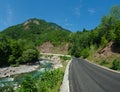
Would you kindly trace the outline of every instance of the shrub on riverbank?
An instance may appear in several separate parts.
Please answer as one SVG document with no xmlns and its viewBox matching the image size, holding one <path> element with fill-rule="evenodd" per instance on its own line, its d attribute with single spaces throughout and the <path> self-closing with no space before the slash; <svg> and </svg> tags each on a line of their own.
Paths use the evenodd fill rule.
<svg viewBox="0 0 120 92">
<path fill-rule="evenodd" d="M 62 70 L 58 69 L 57 70 L 47 71 L 41 75 L 38 79 L 32 78 L 32 75 L 30 78 L 30 76 L 25 78 L 25 79 L 22 83 L 20 87 L 15 91 L 18 92 L 59 92 L 59 89 L 63 79 L 64 72 Z"/>
<path fill-rule="evenodd" d="M 25 40 L 20 40 L 22 39 L 18 40 L 14 40 L 10 39 L 7 37 L 0 37 L 0 67 L 3 66 L 7 66 L 9 65 L 14 66 L 25 63 L 32 63 L 32 62 L 37 60 L 39 55 L 39 53 L 36 48 L 34 44 L 30 42 L 28 42 Z"/>
<path fill-rule="evenodd" d="M 14 91 L 13 87 L 9 86 L 4 86 L 6 87 L 0 87 L 0 92 L 14 92 Z"/>
<path fill-rule="evenodd" d="M 71 57 L 65 56 L 60 56 L 60 59 L 64 60 L 62 61 L 71 60 Z"/>
<path fill-rule="evenodd" d="M 59 92 L 59 89 L 62 82 L 63 76 L 64 73 L 60 70 L 58 69 L 56 70 L 50 71 L 46 71 L 40 78 L 37 85 L 38 87 L 38 91 L 41 92 Z"/>
<path fill-rule="evenodd" d="M 31 77 L 33 76 L 26 76 L 25 80 L 22 82 L 21 87 L 16 90 L 16 92 L 37 92 L 37 89 L 34 78 Z"/>
</svg>

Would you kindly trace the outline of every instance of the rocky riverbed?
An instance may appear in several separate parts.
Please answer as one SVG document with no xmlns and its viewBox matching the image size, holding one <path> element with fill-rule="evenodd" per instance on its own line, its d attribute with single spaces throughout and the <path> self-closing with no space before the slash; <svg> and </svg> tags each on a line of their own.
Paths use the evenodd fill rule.
<svg viewBox="0 0 120 92">
<path fill-rule="evenodd" d="M 20 65 L 17 67 L 10 67 L 12 66 L 8 67 L 0 68 L 0 78 L 7 77 L 9 77 L 16 74 L 19 74 L 31 72 L 36 70 L 40 67 L 39 63 L 35 63 L 37 64 L 27 65 Z M 50 60 L 51 64 L 52 62 L 52 67 L 56 69 L 57 68 L 63 67 L 61 61 L 60 57 L 58 56 L 60 55 L 45 55 L 41 56 L 41 58 Z"/>
<path fill-rule="evenodd" d="M 0 68 L 0 78 L 6 77 L 10 77 L 12 75 L 25 73 L 33 71 L 39 68 L 39 64 L 34 64 L 32 65 L 20 65 L 17 67 L 10 67 L 12 66 L 8 67 Z"/>
<path fill-rule="evenodd" d="M 40 57 L 44 58 L 42 59 L 47 59 L 51 61 L 53 68 L 56 69 L 64 66 L 62 65 L 60 57 L 56 55 L 44 55 Z"/>
</svg>

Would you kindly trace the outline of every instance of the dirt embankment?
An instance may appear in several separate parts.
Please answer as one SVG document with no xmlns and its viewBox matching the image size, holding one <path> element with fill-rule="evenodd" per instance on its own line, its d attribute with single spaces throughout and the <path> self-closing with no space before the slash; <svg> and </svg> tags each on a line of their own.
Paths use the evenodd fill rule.
<svg viewBox="0 0 120 92">
<path fill-rule="evenodd" d="M 116 56 L 120 55 L 120 51 L 118 47 L 117 48 L 112 40 L 111 42 L 109 42 L 107 46 L 100 50 L 96 52 L 95 57 L 96 58 L 102 57 L 107 58 L 108 58 L 113 55 Z"/>
<path fill-rule="evenodd" d="M 62 42 L 60 46 L 55 46 L 50 42 L 46 42 L 36 48 L 38 49 L 38 50 L 43 53 L 54 53 L 59 54 L 57 53 L 62 54 L 68 54 L 68 43 L 62 45 Z"/>
<path fill-rule="evenodd" d="M 112 56 L 110 55 L 114 54 L 112 50 L 112 48 L 113 42 L 111 42 L 107 45 L 109 46 L 107 46 L 101 50 L 96 53 L 95 56 L 96 57 L 101 57 L 99 56 L 107 57 Z"/>
</svg>

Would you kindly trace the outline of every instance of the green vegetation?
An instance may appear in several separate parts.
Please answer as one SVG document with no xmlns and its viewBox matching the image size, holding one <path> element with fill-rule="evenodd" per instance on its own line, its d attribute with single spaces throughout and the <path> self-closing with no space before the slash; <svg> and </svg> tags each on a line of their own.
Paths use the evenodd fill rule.
<svg viewBox="0 0 120 92">
<path fill-rule="evenodd" d="M 34 78 L 31 77 L 33 76 L 27 76 L 23 82 L 22 81 L 21 87 L 20 87 L 15 91 L 18 92 L 59 92 L 60 86 L 62 82 L 63 78 L 64 72 L 59 69 L 55 69 L 57 70 L 47 71 L 41 75 L 38 79 Z"/>
<path fill-rule="evenodd" d="M 34 45 L 31 44 L 33 43 L 30 43 L 25 40 L 13 40 L 9 38 L 4 36 L 5 37 L 0 37 L 0 66 L 4 66 L 9 65 L 16 66 L 20 64 L 27 63 L 32 63 L 38 59 L 39 53 Z"/>
<path fill-rule="evenodd" d="M 60 59 L 64 60 L 62 61 L 71 60 L 71 57 L 65 56 L 60 56 Z"/>
<path fill-rule="evenodd" d="M 19 86 L 19 88 L 15 91 L 18 92 L 37 92 L 37 88 L 35 83 L 35 79 L 33 78 L 31 77 L 33 76 L 26 76 L 26 77 L 22 83 L 20 88 Z"/>
<path fill-rule="evenodd" d="M 72 33 L 72 36 L 70 40 L 69 50 L 69 54 L 70 54 L 76 57 L 86 58 L 96 63 L 115 70 L 120 70 L 120 59 L 117 58 L 120 52 L 120 6 L 118 5 L 114 5 L 110 10 L 109 14 L 105 16 L 103 16 L 100 23 L 95 29 L 89 30 L 83 29 L 83 32 L 79 31 L 75 33 Z M 112 53 L 116 53 L 116 55 L 112 56 L 105 56 L 104 53 L 105 50 L 104 49 L 105 47 L 110 48 Z M 109 47 L 110 43 L 112 43 L 111 47 Z M 104 56 L 99 56 L 100 54 Z M 109 52 L 108 53 L 109 55 Z"/>
<path fill-rule="evenodd" d="M 50 41 L 53 45 L 57 46 L 61 44 L 61 43 L 65 43 L 68 42 L 69 38 L 69 35 L 71 32 L 65 29 L 64 29 L 56 24 L 54 23 L 49 23 L 44 20 L 40 20 L 35 18 L 31 19 L 30 19 L 25 22 L 24 23 L 13 26 L 10 27 L 1 32 L 1 34 L 9 37 L 15 40 L 21 39 L 22 40 L 27 40 L 29 43 L 30 41 L 34 44 L 36 45 L 34 46 L 40 45 L 45 42 L 46 42 Z"/>
<path fill-rule="evenodd" d="M 10 27 L 1 32 L 0 33 L 0 66 L 6 65 L 17 66 L 20 64 L 27 63 L 31 63 L 37 60 L 39 55 L 39 53 L 36 48 L 38 46 L 44 43 L 45 42 L 50 42 L 55 46 L 59 46 L 62 42 L 62 44 L 66 44 L 69 40 L 70 36 L 69 35 L 71 32 L 61 27 L 54 23 L 49 23 L 43 20 L 38 20 L 40 19 L 32 18 L 34 19 L 30 19 L 25 22 L 24 23 L 13 26 Z"/>
<path fill-rule="evenodd" d="M 70 54 L 77 57 L 90 58 L 88 57 L 92 58 L 91 56 L 91 52 L 92 54 L 96 54 L 90 50 L 100 50 L 107 46 L 110 41 L 114 42 L 114 46 L 115 44 L 116 48 L 120 48 L 120 6 L 117 5 L 112 7 L 109 14 L 105 16 L 103 16 L 102 20 L 101 18 L 101 23 L 96 28 L 92 30 L 88 30 L 84 29 L 83 30 L 82 32 L 78 31 L 78 32 L 72 34 L 72 38 L 70 40 L 69 50 L 69 54 Z M 94 49 L 93 48 L 94 46 Z"/>
<path fill-rule="evenodd" d="M 112 69 L 116 70 L 120 70 L 120 59 L 115 59 L 112 63 Z"/>
<path fill-rule="evenodd" d="M 111 42 L 113 42 L 115 50 L 116 49 L 117 49 L 117 53 L 120 53 L 120 6 L 117 5 L 112 7 L 109 14 L 105 16 L 103 16 L 100 23 L 95 29 L 89 30 L 83 29 L 83 31 L 78 31 L 74 33 L 64 29 L 61 27 L 53 23 L 49 23 L 43 20 L 33 19 L 31 19 L 21 24 L 14 26 L 8 28 L 0 33 L 0 66 L 9 65 L 15 66 L 21 64 L 31 63 L 37 60 L 39 55 L 39 53 L 36 48 L 36 46 L 38 46 L 44 43 L 45 42 L 51 42 L 54 46 L 58 46 L 62 43 L 68 43 L 69 45 L 69 49 L 68 47 L 69 54 L 74 56 L 77 57 L 86 58 L 92 60 L 94 60 L 94 62 L 99 64 L 116 70 L 120 70 L 120 59 L 115 57 L 114 59 L 112 56 L 108 58 L 98 57 L 96 61 L 93 57 L 97 51 L 98 53 L 104 48 Z M 62 81 L 63 75 L 64 74 L 62 68 L 61 70 L 57 69 L 59 70 L 47 71 L 41 75 L 39 79 L 37 79 L 30 77 L 26 77 L 26 78 L 21 85 L 16 91 L 19 92 L 58 92 Z M 70 58 L 65 56 L 61 56 L 60 59 L 64 61 L 69 60 L 70 60 Z M 14 90 L 11 87 L 6 90 Z M 51 57 L 53 56 L 48 56 Z M 64 63 L 66 62 L 61 62 Z"/>
<path fill-rule="evenodd" d="M 3 86 L 5 87 L 0 87 L 0 91 L 3 92 L 14 92 L 14 91 L 13 87 L 9 86 Z"/>
</svg>

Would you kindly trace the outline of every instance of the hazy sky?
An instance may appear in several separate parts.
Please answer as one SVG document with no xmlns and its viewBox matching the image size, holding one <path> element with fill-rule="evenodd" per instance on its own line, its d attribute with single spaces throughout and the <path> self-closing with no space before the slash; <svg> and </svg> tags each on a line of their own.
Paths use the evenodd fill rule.
<svg viewBox="0 0 120 92">
<path fill-rule="evenodd" d="M 99 24 L 102 17 L 104 15 L 108 14 L 109 11 L 112 6 L 120 4 L 120 0 L 0 0 L 0 29 L 1 31 L 6 28 L 13 25 L 22 23 L 23 22 L 30 18 L 36 18 L 43 19 L 49 22 L 53 22 L 56 23 L 64 28 L 68 29 L 72 31 L 82 30 L 83 28 L 90 29 L 94 28 Z"/>
</svg>

